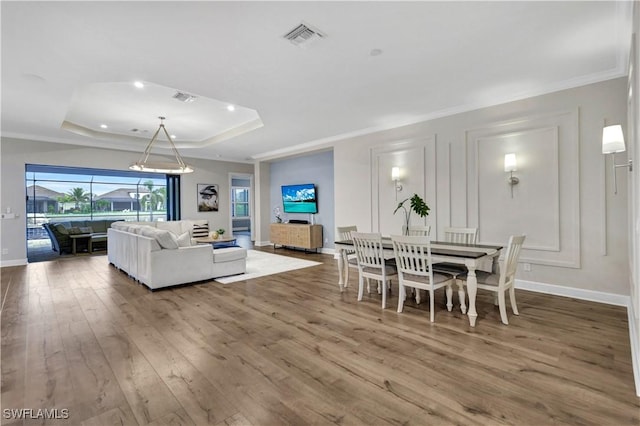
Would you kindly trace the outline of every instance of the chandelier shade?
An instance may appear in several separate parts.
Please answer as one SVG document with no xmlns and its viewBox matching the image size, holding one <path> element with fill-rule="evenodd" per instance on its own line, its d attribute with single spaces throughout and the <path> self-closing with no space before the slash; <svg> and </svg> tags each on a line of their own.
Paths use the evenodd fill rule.
<svg viewBox="0 0 640 426">
<path fill-rule="evenodd" d="M 160 125 L 145 149 L 138 161 L 130 165 L 129 169 L 139 171 L 158 173 L 177 174 L 182 174 L 191 173 L 195 170 L 191 166 L 186 164 L 174 144 L 163 123 L 166 117 L 158 117 L 160 120 Z M 171 147 L 171 149 L 175 157 L 175 162 L 171 161 L 150 161 L 148 160 L 152 147 L 162 129 Z"/>
</svg>

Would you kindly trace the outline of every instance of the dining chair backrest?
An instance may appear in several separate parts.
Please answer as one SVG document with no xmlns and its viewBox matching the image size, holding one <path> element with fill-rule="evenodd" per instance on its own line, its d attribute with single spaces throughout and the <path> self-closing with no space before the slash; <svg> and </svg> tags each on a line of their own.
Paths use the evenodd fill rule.
<svg viewBox="0 0 640 426">
<path fill-rule="evenodd" d="M 396 266 L 401 277 L 405 274 L 409 274 L 426 277 L 432 277 L 431 244 L 429 236 L 401 236 L 393 235 L 391 236 L 396 262 Z"/>
<path fill-rule="evenodd" d="M 499 287 L 504 287 L 504 286 L 514 282 L 516 273 L 519 256 L 525 239 L 524 234 L 519 236 L 511 236 L 502 262 L 499 283 Z"/>
<path fill-rule="evenodd" d="M 477 236 L 478 231 L 477 228 L 467 228 L 449 227 L 445 227 L 444 230 L 445 237 L 445 241 L 448 242 L 466 244 L 476 244 Z"/>
<path fill-rule="evenodd" d="M 403 226 L 403 231 L 404 235 L 415 236 L 430 236 L 430 225 L 410 225 L 407 231 L 406 226 Z"/>
<path fill-rule="evenodd" d="M 352 240 L 352 235 L 351 237 L 352 232 L 357 232 L 357 226 L 343 226 L 341 227 L 337 227 L 336 229 L 337 233 L 336 231 L 337 240 L 339 241 Z"/>
<path fill-rule="evenodd" d="M 351 235 L 355 250 L 358 262 L 359 268 L 384 268 L 385 264 L 385 260 L 383 254 L 382 237 L 380 233 L 366 233 L 352 232 Z"/>
</svg>

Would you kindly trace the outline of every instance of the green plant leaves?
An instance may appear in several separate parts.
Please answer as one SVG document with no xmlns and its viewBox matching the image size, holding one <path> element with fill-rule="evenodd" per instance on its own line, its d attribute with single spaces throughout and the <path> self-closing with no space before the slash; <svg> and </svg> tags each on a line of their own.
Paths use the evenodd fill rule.
<svg viewBox="0 0 640 426">
<path fill-rule="evenodd" d="M 421 217 L 428 216 L 430 208 L 425 202 L 418 194 L 414 194 L 411 198 L 410 204 L 413 211 Z"/>
</svg>

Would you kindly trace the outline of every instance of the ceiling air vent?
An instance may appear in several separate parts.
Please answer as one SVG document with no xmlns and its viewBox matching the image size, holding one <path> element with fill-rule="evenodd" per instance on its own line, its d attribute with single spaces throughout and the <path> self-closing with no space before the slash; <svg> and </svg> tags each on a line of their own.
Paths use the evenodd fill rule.
<svg viewBox="0 0 640 426">
<path fill-rule="evenodd" d="M 173 97 L 173 98 L 178 100 L 182 102 L 188 103 L 193 102 L 196 98 L 196 96 L 181 92 L 177 91 Z"/>
<path fill-rule="evenodd" d="M 283 36 L 284 38 L 288 40 L 295 45 L 303 47 L 319 39 L 326 37 L 326 35 L 314 28 L 304 23 L 302 23 L 296 27 Z"/>
</svg>

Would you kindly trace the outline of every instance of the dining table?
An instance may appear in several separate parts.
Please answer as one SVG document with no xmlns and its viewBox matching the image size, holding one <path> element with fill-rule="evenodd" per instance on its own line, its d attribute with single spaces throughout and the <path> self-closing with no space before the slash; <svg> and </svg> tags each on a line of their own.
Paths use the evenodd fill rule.
<svg viewBox="0 0 640 426">
<path fill-rule="evenodd" d="M 440 241 L 431 241 L 431 255 L 433 264 L 445 262 L 463 265 L 467 268 L 467 290 L 469 298 L 469 303 L 467 314 L 471 328 L 475 327 L 477 316 L 476 306 L 477 284 L 476 269 L 485 270 L 489 272 L 499 272 L 498 260 L 503 246 L 493 245 L 452 243 Z M 352 240 L 335 241 L 335 247 L 338 253 L 338 263 L 339 285 L 341 292 L 348 286 L 344 279 L 347 273 L 346 268 L 349 268 L 347 256 L 355 250 Z M 393 245 L 390 237 L 383 237 L 382 243 L 386 258 L 391 253 L 390 259 L 393 255 Z"/>
</svg>

